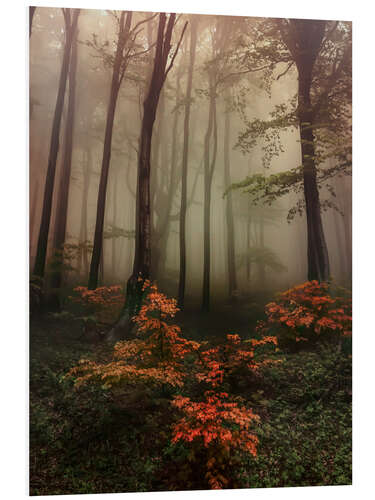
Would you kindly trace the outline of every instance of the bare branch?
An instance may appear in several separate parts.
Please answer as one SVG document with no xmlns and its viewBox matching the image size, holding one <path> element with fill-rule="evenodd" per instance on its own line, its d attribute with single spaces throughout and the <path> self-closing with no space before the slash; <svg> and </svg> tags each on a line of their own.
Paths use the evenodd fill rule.
<svg viewBox="0 0 375 500">
<path fill-rule="evenodd" d="M 165 73 L 164 79 L 166 79 L 167 76 L 172 67 L 180 46 L 185 32 L 188 24 L 188 21 L 186 21 L 184 26 L 178 43 L 175 51 L 172 58 L 170 63 Z"/>
<path fill-rule="evenodd" d="M 294 64 L 294 61 L 291 61 L 285 70 L 276 77 L 276 81 L 277 81 L 283 76 L 288 73 L 288 72 Z"/>
<path fill-rule="evenodd" d="M 149 21 L 150 21 L 155 18 L 158 14 L 157 13 L 145 19 L 138 22 L 133 28 L 131 32 L 132 33 L 140 26 L 145 23 Z"/>
</svg>

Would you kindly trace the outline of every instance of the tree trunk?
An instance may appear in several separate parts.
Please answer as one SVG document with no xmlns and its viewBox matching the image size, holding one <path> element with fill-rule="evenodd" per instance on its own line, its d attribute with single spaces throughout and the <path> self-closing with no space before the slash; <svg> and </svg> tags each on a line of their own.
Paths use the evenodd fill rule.
<svg viewBox="0 0 375 500">
<path fill-rule="evenodd" d="M 88 204 L 88 195 L 90 182 L 91 172 L 91 166 L 92 162 L 90 145 L 88 145 L 87 150 L 87 161 L 86 165 L 83 165 L 83 181 L 82 202 L 81 211 L 80 234 L 80 244 L 84 246 L 80 249 L 79 265 L 81 268 L 81 263 L 83 264 L 84 274 L 84 279 L 87 280 L 88 274 L 88 251 L 87 247 L 88 243 L 87 218 Z"/>
<path fill-rule="evenodd" d="M 131 319 L 138 310 L 142 302 L 144 293 L 142 284 L 151 277 L 151 246 L 150 181 L 151 165 L 150 161 L 151 153 L 152 135 L 160 94 L 167 75 L 172 66 L 179 47 L 179 43 L 167 69 L 167 61 L 171 46 L 171 38 L 176 15 L 170 14 L 166 28 L 166 13 L 160 13 L 153 71 L 147 96 L 144 102 L 144 112 L 142 122 L 138 161 L 136 216 L 135 253 L 132 273 L 127 283 L 126 302 L 120 319 L 110 333 L 107 340 L 113 340 L 120 334 L 123 338 L 129 335 L 131 328 Z M 180 43 L 185 30 L 186 24 L 179 41 Z"/>
<path fill-rule="evenodd" d="M 298 107 L 297 112 L 299 123 L 304 185 L 304 193 L 306 208 L 308 243 L 308 280 L 326 281 L 329 277 L 329 263 L 327 247 L 324 234 L 321 213 L 315 161 L 315 150 L 313 129 L 314 117 L 311 96 L 312 75 L 316 59 L 319 53 L 325 30 L 325 21 L 299 20 L 289 20 L 289 33 L 286 42 L 296 63 L 298 72 Z"/>
<path fill-rule="evenodd" d="M 251 227 L 252 219 L 250 215 L 250 205 L 249 207 L 249 213 L 247 217 L 246 226 L 246 246 L 247 250 L 246 257 L 246 274 L 248 283 L 251 279 L 251 260 L 250 256 L 251 244 Z"/>
<path fill-rule="evenodd" d="M 304 192 L 306 208 L 307 224 L 308 246 L 308 280 L 326 281 L 329 277 L 329 265 L 328 252 L 322 223 L 316 168 L 314 159 L 315 155 L 314 138 L 312 128 L 313 121 L 311 112 L 309 108 L 311 105 L 309 97 L 310 87 L 306 88 L 306 80 L 300 76 L 300 88 L 299 99 L 300 111 L 299 116 L 302 160 L 303 168 Z"/>
<path fill-rule="evenodd" d="M 216 162 L 217 146 L 217 132 L 216 109 L 216 92 L 212 82 L 212 75 L 209 76 L 210 86 L 209 115 L 208 127 L 206 133 L 204 147 L 205 147 L 204 162 L 204 252 L 203 275 L 202 304 L 202 310 L 207 313 L 210 308 L 210 278 L 211 256 L 211 233 L 210 229 L 211 215 L 211 193 L 213 174 Z M 210 151 L 211 135 L 213 135 L 213 145 L 212 158 L 210 162 Z"/>
<path fill-rule="evenodd" d="M 98 274 L 101 257 L 103 241 L 103 232 L 107 185 L 111 154 L 111 149 L 114 119 L 118 94 L 121 83 L 121 66 L 123 62 L 123 53 L 124 49 L 130 29 L 132 13 L 128 12 L 126 18 L 126 24 L 124 20 L 125 12 L 121 12 L 119 34 L 116 51 L 115 59 L 113 67 L 111 87 L 107 113 L 103 152 L 101 173 L 97 203 L 97 210 L 93 250 L 91 261 L 88 288 L 91 290 L 96 289 L 98 284 Z"/>
<path fill-rule="evenodd" d="M 72 42 L 77 25 L 80 10 L 74 9 L 73 19 L 70 24 L 70 12 L 67 8 L 65 11 L 66 33 L 66 38 L 62 65 L 60 75 L 58 92 L 53 121 L 47 172 L 44 193 L 41 223 L 39 233 L 38 243 L 34 269 L 34 274 L 40 277 L 44 277 L 48 241 L 55 176 L 56 170 L 56 164 L 59 148 L 59 139 L 62 114 L 70 59 L 71 48 Z"/>
<path fill-rule="evenodd" d="M 78 30 L 76 28 L 72 41 L 71 56 L 69 72 L 69 96 L 65 130 L 64 141 L 65 139 L 62 166 L 57 203 L 53 245 L 55 251 L 61 252 L 62 260 L 65 241 L 67 220 L 69 192 L 71 172 L 75 115 L 76 72 L 77 66 L 77 34 Z M 51 294 L 50 298 L 52 307 L 59 308 L 59 301 L 57 290 L 61 287 L 62 279 L 62 270 L 60 265 L 51 275 Z"/>
<path fill-rule="evenodd" d="M 236 300 L 237 283 L 237 279 L 235 263 L 235 246 L 234 223 L 233 210 L 232 191 L 229 191 L 226 197 L 225 204 L 226 223 L 227 231 L 227 261 L 228 283 L 229 300 Z M 229 154 L 230 144 L 230 110 L 226 108 L 224 126 L 224 186 L 226 190 L 231 185 L 230 164 L 230 158 Z M 227 91 L 227 99 L 230 97 Z"/>
<path fill-rule="evenodd" d="M 178 185 L 178 181 L 176 169 L 177 165 L 178 139 L 179 112 L 178 107 L 180 100 L 180 93 L 181 65 L 177 71 L 176 82 L 175 111 L 174 112 L 172 127 L 172 138 L 170 162 L 170 177 L 166 178 L 164 184 L 166 188 L 165 195 L 163 190 L 164 186 L 161 186 L 161 190 L 164 194 L 161 198 L 162 202 L 159 211 L 159 221 L 158 226 L 155 232 L 156 236 L 153 246 L 157 252 L 157 260 L 153 254 L 153 273 L 157 280 L 165 276 L 167 252 L 168 241 L 170 230 L 170 222 L 173 199 Z M 167 165 L 167 159 L 162 164 Z"/>
<path fill-rule="evenodd" d="M 263 258 L 262 257 L 258 263 L 258 283 L 260 288 L 263 289 L 265 288 L 265 280 L 266 276 L 265 271 L 265 263 Z M 259 216 L 258 226 L 259 232 L 259 246 L 260 250 L 265 248 L 264 243 L 264 217 L 262 213 L 260 213 Z"/>
<path fill-rule="evenodd" d="M 335 232 L 336 246 L 339 264 L 339 271 L 340 277 L 345 282 L 346 270 L 346 265 L 344 253 L 344 247 L 342 243 L 342 238 L 340 232 L 340 226 L 342 222 L 339 220 L 343 217 L 333 208 L 333 223 Z"/>
<path fill-rule="evenodd" d="M 117 192 L 118 176 L 118 172 L 116 172 L 113 184 L 113 217 L 112 228 L 113 228 L 115 232 L 117 228 Z M 117 278 L 116 277 L 116 247 L 117 237 L 112 237 L 112 279 L 113 283 L 115 283 Z"/>
<path fill-rule="evenodd" d="M 190 46 L 189 51 L 190 59 L 187 83 L 185 108 L 184 125 L 184 132 L 183 153 L 181 179 L 181 204 L 180 209 L 179 232 L 180 256 L 180 267 L 178 293 L 178 307 L 184 308 L 186 276 L 186 224 L 187 202 L 187 177 L 189 146 L 189 136 L 190 116 L 191 104 L 192 86 L 197 40 L 197 23 L 194 16 L 191 23 Z"/>
</svg>

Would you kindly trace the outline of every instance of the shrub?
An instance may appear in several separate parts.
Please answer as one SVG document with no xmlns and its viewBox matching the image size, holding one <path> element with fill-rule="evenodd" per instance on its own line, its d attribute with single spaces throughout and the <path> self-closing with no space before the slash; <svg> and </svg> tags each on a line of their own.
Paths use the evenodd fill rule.
<svg viewBox="0 0 375 500">
<path fill-rule="evenodd" d="M 343 336 L 350 336 L 352 331 L 351 320 L 351 300 L 347 291 L 336 289 L 326 282 L 309 281 L 279 294 L 277 300 L 268 304 L 265 310 L 267 318 L 265 322 L 258 322 L 257 331 L 264 335 L 275 335 L 281 344 L 285 346 L 301 342 L 314 342 L 321 340 L 330 342 L 338 339 Z"/>
<path fill-rule="evenodd" d="M 253 339 L 243 341 L 239 335 L 235 334 L 228 334 L 226 337 L 226 342 L 218 346 L 205 350 L 201 351 L 197 364 L 198 368 L 197 379 L 208 384 L 214 388 L 224 385 L 229 387 L 238 385 L 239 379 L 245 379 L 248 384 L 250 378 L 257 374 L 260 368 L 265 365 L 271 363 L 279 362 L 279 360 L 272 360 L 266 357 L 269 351 L 266 347 L 278 345 L 276 337 L 267 336 L 259 340 Z"/>
<path fill-rule="evenodd" d="M 205 477 L 211 489 L 218 489 L 232 486 L 226 472 L 232 455 L 235 450 L 241 449 L 255 457 L 257 453 L 257 448 L 258 439 L 252 430 L 252 424 L 260 418 L 250 410 L 240 406 L 235 402 L 231 402 L 227 393 L 208 391 L 204 393 L 204 400 L 200 402 L 193 402 L 187 397 L 178 396 L 172 401 L 172 405 L 179 409 L 183 414 L 182 419 L 176 423 L 173 429 L 172 443 L 180 441 L 190 444 L 192 450 L 204 455 Z"/>
<path fill-rule="evenodd" d="M 174 387 L 182 387 L 185 374 L 183 368 L 184 358 L 198 349 L 200 345 L 196 342 L 189 341 L 180 336 L 180 328 L 176 325 L 170 325 L 167 320 L 174 317 L 177 310 L 176 301 L 168 298 L 157 290 L 156 285 L 151 285 L 147 280 L 143 286 L 149 290 L 146 300 L 134 320 L 138 328 L 138 336 L 145 337 L 127 341 L 120 341 L 115 345 L 112 362 L 106 363 L 99 363 L 88 360 L 81 360 L 79 364 L 70 371 L 69 375 L 76 377 L 76 386 L 80 386 L 90 380 L 100 381 L 107 388 L 128 383 L 149 383 L 160 386 L 167 385 Z"/>
</svg>

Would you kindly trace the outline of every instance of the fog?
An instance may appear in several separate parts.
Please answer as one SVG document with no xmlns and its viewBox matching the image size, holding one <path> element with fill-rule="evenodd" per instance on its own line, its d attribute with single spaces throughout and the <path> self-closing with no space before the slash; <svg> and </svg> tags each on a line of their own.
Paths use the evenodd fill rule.
<svg viewBox="0 0 375 500">
<path fill-rule="evenodd" d="M 246 152 L 238 141 L 245 128 L 244 120 L 267 120 L 275 107 L 294 99 L 298 86 L 297 69 L 293 68 L 277 80 L 285 65 L 274 67 L 269 90 L 262 72 L 245 72 L 230 85 L 217 87 L 217 154 L 213 170 L 210 213 L 211 231 L 210 295 L 212 307 L 218 306 L 233 296 L 244 298 L 260 292 L 273 293 L 306 281 L 308 276 L 306 216 L 304 212 L 288 221 L 288 213 L 304 195 L 290 191 L 270 204 L 254 203 L 250 195 L 237 189 L 230 191 L 233 206 L 236 289 L 230 291 L 228 269 L 227 180 L 225 176 L 225 117 L 230 97 L 229 161 L 230 183 L 237 183 L 256 173 L 269 175 L 299 167 L 301 163 L 301 148 L 298 128 L 281 128 L 279 138 L 283 150 L 273 157 L 268 165 L 264 165 L 265 139 L 261 138 Z M 199 307 L 202 293 L 204 249 L 204 169 L 205 137 L 209 120 L 208 65 L 212 59 L 211 38 L 226 26 L 225 51 L 232 53 L 226 63 L 232 72 L 240 72 L 233 61 L 241 59 L 241 39 L 246 41 L 247 26 L 257 20 L 214 16 L 183 15 L 178 18 L 172 41 L 174 51 L 185 22 L 189 23 L 178 53 L 161 92 L 153 131 L 151 161 L 152 277 L 166 293 L 177 296 L 180 263 L 179 220 L 184 132 L 184 115 L 189 59 L 190 24 L 197 17 L 197 42 L 193 75 L 187 177 L 186 249 L 186 304 Z M 73 249 L 64 276 L 64 284 L 87 286 L 91 254 L 90 250 L 94 237 L 98 192 L 103 151 L 107 109 L 111 86 L 112 62 L 116 48 L 118 17 L 106 11 L 82 10 L 79 15 L 76 84 L 76 103 L 66 236 L 65 243 L 82 246 Z M 153 47 L 148 47 L 155 41 L 158 17 L 142 25 L 137 40 L 140 48 L 149 48 L 145 55 L 130 63 L 120 87 L 115 115 L 105 209 L 103 251 L 98 282 L 102 285 L 120 284 L 125 287 L 134 265 L 138 152 L 144 100 L 152 67 Z M 52 125 L 64 47 L 64 19 L 60 9 L 38 7 L 34 16 L 30 46 L 30 266 L 32 270 L 37 249 Z M 351 177 L 337 176 L 330 181 L 335 190 L 334 200 L 340 211 L 329 206 L 321 213 L 330 262 L 330 276 L 340 285 L 351 286 Z M 68 101 L 65 97 L 50 225 L 47 264 L 53 253 L 52 237 L 56 214 L 56 199 L 61 180 L 62 152 Z M 333 197 L 324 186 L 320 191 L 321 201 Z M 134 13 L 133 24 L 151 15 L 143 13 Z"/>
</svg>

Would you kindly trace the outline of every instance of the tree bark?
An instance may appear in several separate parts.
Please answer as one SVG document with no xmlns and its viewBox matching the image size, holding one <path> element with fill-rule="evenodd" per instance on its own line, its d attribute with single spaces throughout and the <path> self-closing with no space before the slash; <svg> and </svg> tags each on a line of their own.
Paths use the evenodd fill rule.
<svg viewBox="0 0 375 500">
<path fill-rule="evenodd" d="M 88 242 L 87 225 L 88 197 L 91 173 L 91 152 L 90 145 L 88 145 L 87 150 L 87 163 L 83 165 L 83 182 L 82 201 L 81 210 L 80 233 L 80 243 L 83 247 L 80 249 L 79 262 L 79 267 L 81 268 L 83 263 L 84 275 L 84 279 L 87 280 L 88 274 L 88 253 L 87 246 Z"/>
<path fill-rule="evenodd" d="M 177 70 L 176 83 L 175 108 L 172 125 L 172 138 L 170 162 L 170 177 L 166 176 L 165 180 L 159 189 L 162 194 L 158 215 L 159 222 L 155 231 L 155 238 L 153 243 L 153 247 L 156 251 L 153 255 L 153 273 L 156 279 L 163 278 L 165 274 L 168 241 L 170 230 L 170 222 L 173 200 L 178 184 L 178 179 L 176 170 L 177 162 L 178 140 L 178 136 L 179 114 L 178 107 L 180 100 L 180 91 L 181 67 Z M 161 165 L 166 165 L 168 161 L 167 157 Z"/>
<path fill-rule="evenodd" d="M 258 263 L 258 280 L 259 288 L 264 289 L 265 287 L 265 281 L 266 277 L 265 268 L 265 263 L 263 258 L 262 257 Z M 260 211 L 258 223 L 259 237 L 259 246 L 260 250 L 265 248 L 264 241 L 264 217 L 262 213 Z"/>
<path fill-rule="evenodd" d="M 69 9 L 64 9 L 64 13 L 66 29 L 66 36 L 64 52 L 60 75 L 58 92 L 53 121 L 47 172 L 45 184 L 42 214 L 37 250 L 34 269 L 34 274 L 40 277 L 44 277 L 47 250 L 51 213 L 57 159 L 59 148 L 59 139 L 62 113 L 63 111 L 64 101 L 70 58 L 71 48 L 72 42 L 77 25 L 79 13 L 79 9 L 74 9 L 72 22 L 70 22 L 70 13 Z"/>
<path fill-rule="evenodd" d="M 111 154 L 113 127 L 117 101 L 119 91 L 121 83 L 121 66 L 123 62 L 123 53 L 130 29 L 132 13 L 128 12 L 125 20 L 125 12 L 122 12 L 120 18 L 119 33 L 114 63 L 112 75 L 112 79 L 107 114 L 103 152 L 101 173 L 97 203 L 97 210 L 93 248 L 88 285 L 89 290 L 96 289 L 98 284 L 98 274 L 101 257 L 103 242 L 103 232 L 107 185 Z"/>
<path fill-rule="evenodd" d="M 112 227 L 116 232 L 117 226 L 117 192 L 118 176 L 118 172 L 116 172 L 113 184 L 113 218 Z M 112 279 L 115 284 L 116 281 L 116 247 L 117 237 L 112 237 Z"/>
<path fill-rule="evenodd" d="M 194 16 L 190 26 L 190 44 L 189 51 L 190 59 L 187 83 L 184 123 L 184 135 L 181 180 L 181 204 L 180 209 L 179 232 L 180 258 L 180 267 L 178 293 L 178 307 L 184 308 L 186 277 L 186 224 L 187 202 L 187 174 L 188 168 L 189 146 L 190 118 L 191 104 L 192 87 L 197 41 L 197 22 Z"/>
<path fill-rule="evenodd" d="M 151 205 L 150 194 L 151 153 L 152 135 L 160 94 L 167 75 L 172 66 L 185 30 L 185 26 L 173 57 L 167 69 L 167 62 L 171 47 L 171 40 L 176 14 L 170 14 L 166 25 L 166 13 L 160 13 L 153 70 L 147 95 L 144 104 L 144 110 L 142 122 L 138 161 L 136 212 L 136 222 L 135 251 L 133 269 L 132 273 L 127 283 L 126 302 L 120 319 L 107 337 L 110 341 L 120 334 L 123 338 L 129 335 L 131 327 L 131 319 L 139 309 L 143 299 L 143 282 L 151 278 L 151 218 L 150 209 Z"/>
<path fill-rule="evenodd" d="M 314 114 L 311 99 L 311 92 L 312 78 L 314 66 L 321 47 L 325 29 L 326 21 L 298 20 L 289 20 L 289 25 L 287 33 L 282 30 L 282 35 L 296 63 L 298 74 L 298 106 L 297 113 L 299 122 L 305 199 L 307 222 L 308 246 L 308 280 L 326 281 L 329 277 L 329 265 L 328 252 L 322 222 L 315 159 L 315 151 L 313 127 L 314 121 Z"/>
<path fill-rule="evenodd" d="M 63 154 L 62 169 L 60 179 L 60 185 L 58 193 L 54 231 L 53 247 L 55 251 L 60 252 L 63 260 L 63 255 L 66 233 L 69 193 L 71 170 L 73 147 L 73 140 L 75 120 L 75 105 L 76 83 L 77 55 L 77 37 L 78 29 L 76 29 L 73 37 L 71 51 L 71 57 L 69 71 L 69 95 L 64 138 L 65 141 Z M 52 305 L 57 308 L 59 307 L 59 300 L 57 290 L 61 287 L 62 279 L 62 270 L 60 265 L 51 275 L 51 293 L 50 300 Z"/>
<path fill-rule="evenodd" d="M 247 250 L 246 259 L 246 273 L 247 281 L 250 282 L 251 278 L 251 260 L 250 256 L 251 244 L 251 229 L 252 219 L 250 213 L 250 205 L 249 207 L 249 211 L 246 222 L 246 246 Z"/>
<path fill-rule="evenodd" d="M 238 289 L 235 261 L 235 244 L 234 223 L 233 210 L 232 191 L 229 191 L 226 197 L 225 204 L 226 223 L 227 231 L 227 261 L 228 283 L 228 291 L 230 300 L 235 302 L 237 287 Z M 232 183 L 230 172 L 230 157 L 229 153 L 230 145 L 230 112 L 228 104 L 225 114 L 224 127 L 224 186 L 226 190 Z M 227 92 L 226 99 L 230 98 L 229 92 Z"/>
<path fill-rule="evenodd" d="M 217 131 L 216 108 L 216 90 L 213 84 L 213 78 L 210 73 L 209 78 L 210 99 L 209 97 L 209 117 L 207 129 L 205 136 L 204 146 L 205 150 L 204 157 L 204 251 L 203 274 L 202 303 L 202 310 L 207 313 L 210 308 L 210 278 L 211 256 L 211 233 L 210 229 L 211 215 L 211 193 L 213 174 L 216 162 L 217 146 Z M 212 157 L 210 154 L 210 142 L 213 134 L 213 144 Z"/>
</svg>

